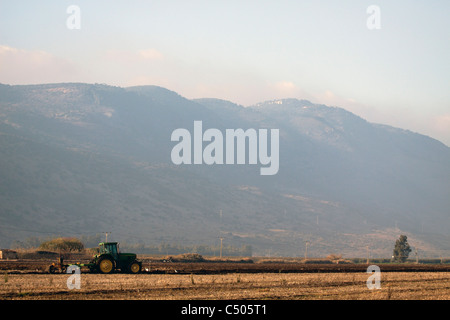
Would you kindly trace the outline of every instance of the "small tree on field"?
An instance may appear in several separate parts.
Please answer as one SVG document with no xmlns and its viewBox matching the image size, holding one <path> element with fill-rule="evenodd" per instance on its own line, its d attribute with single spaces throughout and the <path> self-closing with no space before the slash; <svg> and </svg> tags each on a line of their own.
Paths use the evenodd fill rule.
<svg viewBox="0 0 450 320">
<path fill-rule="evenodd" d="M 40 248 L 46 250 L 52 250 L 66 252 L 78 252 L 83 251 L 84 247 L 83 243 L 79 240 L 75 238 L 55 238 L 41 243 Z"/>
<path fill-rule="evenodd" d="M 407 259 L 411 250 L 411 249 L 408 243 L 406 235 L 400 235 L 399 239 L 396 240 L 395 246 L 393 252 L 394 261 L 399 262 L 405 262 Z"/>
</svg>

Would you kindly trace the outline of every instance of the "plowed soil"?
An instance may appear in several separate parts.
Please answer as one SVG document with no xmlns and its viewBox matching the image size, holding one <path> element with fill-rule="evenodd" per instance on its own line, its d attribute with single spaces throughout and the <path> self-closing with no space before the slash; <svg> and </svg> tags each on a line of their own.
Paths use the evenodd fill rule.
<svg viewBox="0 0 450 320">
<path fill-rule="evenodd" d="M 367 264 L 317 264 L 285 263 L 219 263 L 213 262 L 195 263 L 147 262 L 143 264 L 144 269 L 142 273 L 136 275 L 120 273 L 108 274 L 91 274 L 86 270 L 82 270 L 79 289 L 69 288 L 68 282 L 72 275 L 62 273 L 49 275 L 46 271 L 49 261 L 0 261 L 0 300 L 173 300 L 198 299 L 213 300 L 254 299 L 317 300 L 378 300 L 437 299 L 450 300 L 450 265 L 380 265 L 381 273 L 381 288 L 369 290 L 366 282 L 371 275 L 367 273 Z"/>
<path fill-rule="evenodd" d="M 160 274 L 213 274 L 236 273 L 329 273 L 344 272 L 348 273 L 357 272 L 367 272 L 368 264 L 340 264 L 286 263 L 250 263 L 228 262 L 149 262 L 143 261 L 143 273 Z M 0 270 L 4 270 L 11 274 L 16 273 L 26 274 L 46 273 L 49 265 L 57 261 L 49 260 L 0 260 Z M 450 264 L 378 264 L 382 272 L 450 272 Z M 65 261 L 67 264 L 79 262 L 86 263 L 89 261 Z M 82 271 L 88 272 L 88 270 L 83 268 Z"/>
</svg>

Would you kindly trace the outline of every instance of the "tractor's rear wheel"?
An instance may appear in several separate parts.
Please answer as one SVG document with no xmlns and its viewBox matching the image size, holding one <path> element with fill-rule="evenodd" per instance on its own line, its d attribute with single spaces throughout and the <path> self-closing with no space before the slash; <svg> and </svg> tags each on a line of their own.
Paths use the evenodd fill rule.
<svg viewBox="0 0 450 320">
<path fill-rule="evenodd" d="M 114 263 L 110 258 L 104 257 L 106 258 L 102 258 L 98 263 L 98 270 L 102 273 L 106 274 L 111 273 L 114 269 Z"/>
<path fill-rule="evenodd" d="M 139 262 L 135 261 L 131 263 L 128 268 L 129 273 L 136 274 L 140 272 L 141 270 L 141 264 Z"/>
</svg>

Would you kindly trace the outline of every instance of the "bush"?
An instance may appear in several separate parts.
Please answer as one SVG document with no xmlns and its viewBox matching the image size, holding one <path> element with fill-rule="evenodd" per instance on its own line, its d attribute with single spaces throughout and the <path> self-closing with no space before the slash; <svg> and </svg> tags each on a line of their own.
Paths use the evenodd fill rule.
<svg viewBox="0 0 450 320">
<path fill-rule="evenodd" d="M 42 243 L 41 244 L 39 248 L 46 250 L 60 251 L 67 252 L 80 252 L 84 249 L 84 245 L 83 244 L 79 239 L 73 238 L 56 238 L 44 242 Z"/>
<path fill-rule="evenodd" d="M 186 254 L 182 254 L 172 257 L 174 256 L 170 256 L 166 258 L 167 261 L 176 262 L 201 262 L 205 261 L 205 260 L 202 255 L 201 255 L 197 253 L 184 253 Z"/>
</svg>

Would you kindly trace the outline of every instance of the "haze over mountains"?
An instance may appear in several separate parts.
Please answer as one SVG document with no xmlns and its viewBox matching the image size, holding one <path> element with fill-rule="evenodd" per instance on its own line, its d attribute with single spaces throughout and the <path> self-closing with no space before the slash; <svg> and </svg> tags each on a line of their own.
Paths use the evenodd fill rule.
<svg viewBox="0 0 450 320">
<path fill-rule="evenodd" d="M 410 244 L 419 250 L 420 257 L 450 256 L 450 148 L 435 139 L 409 131 L 369 122 L 343 109 L 295 99 L 273 100 L 246 107 L 213 98 L 190 100 L 162 87 L 150 86 L 124 88 L 95 84 L 64 83 L 20 86 L 0 85 L 0 245 L 7 248 L 12 241 L 32 236 L 76 236 L 111 231 L 115 240 L 123 242 L 198 244 L 215 245 L 221 236 L 227 244 L 252 246 L 254 255 L 304 255 L 305 240 L 310 242 L 309 255 L 320 256 L 335 253 L 350 257 L 366 256 L 368 246 L 373 257 L 390 257 L 395 240 L 401 234 L 407 234 Z M 178 128 L 193 130 L 194 120 L 202 120 L 204 129 L 273 128 L 280 131 L 279 170 L 275 176 L 260 176 L 260 165 L 174 165 L 169 154 L 176 143 L 171 141 L 171 133 Z"/>
</svg>

